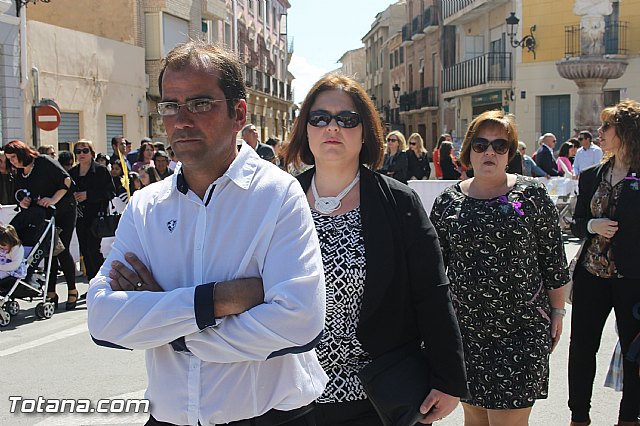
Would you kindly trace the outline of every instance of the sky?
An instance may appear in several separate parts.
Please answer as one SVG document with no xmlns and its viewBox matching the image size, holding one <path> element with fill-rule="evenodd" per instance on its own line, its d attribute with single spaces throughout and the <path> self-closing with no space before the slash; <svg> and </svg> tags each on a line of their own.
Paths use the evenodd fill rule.
<svg viewBox="0 0 640 426">
<path fill-rule="evenodd" d="M 293 38 L 294 52 L 288 69 L 296 78 L 293 83 L 296 103 L 301 103 L 311 87 L 322 75 L 339 67 L 338 59 L 346 52 L 363 46 L 361 39 L 370 29 L 376 15 L 384 10 L 396 0 L 289 0 L 291 7 L 288 11 L 287 27 L 289 43 Z"/>
</svg>

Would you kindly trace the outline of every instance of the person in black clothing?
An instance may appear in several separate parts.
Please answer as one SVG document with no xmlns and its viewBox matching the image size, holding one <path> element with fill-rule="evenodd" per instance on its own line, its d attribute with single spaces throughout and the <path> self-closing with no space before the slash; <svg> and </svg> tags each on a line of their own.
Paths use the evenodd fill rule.
<svg viewBox="0 0 640 426">
<path fill-rule="evenodd" d="M 69 251 L 70 244 L 76 220 L 76 202 L 69 189 L 72 185 L 72 181 L 69 175 L 60 164 L 49 156 L 38 156 L 38 152 L 21 141 L 15 139 L 5 146 L 5 153 L 8 164 L 17 169 L 16 178 L 16 190 L 25 189 L 30 193 L 20 201 L 20 207 L 24 209 L 29 208 L 32 203 L 45 208 L 56 206 L 55 222 L 57 227 L 61 229 L 60 238 L 65 247 L 63 251 L 52 259 L 47 292 L 47 296 L 56 308 L 58 304 L 58 297 L 56 293 L 56 284 L 59 264 L 62 269 L 68 289 L 67 309 L 74 309 L 78 294 L 75 285 L 75 263 Z"/>
<path fill-rule="evenodd" d="M 392 131 L 387 136 L 386 141 L 387 143 L 382 167 L 379 171 L 380 173 L 391 177 L 403 183 L 407 184 L 408 172 L 408 157 L 406 152 L 406 142 L 403 134 L 398 131 Z"/>
<path fill-rule="evenodd" d="M 104 260 L 100 250 L 101 238 L 95 236 L 91 230 L 91 225 L 98 215 L 107 211 L 109 201 L 116 195 L 113 181 L 107 168 L 94 161 L 95 152 L 91 141 L 81 140 L 74 145 L 74 150 L 78 163 L 68 172 L 75 183 L 74 197 L 78 205 L 76 228 L 80 250 L 83 257 L 87 278 L 91 280 L 96 275 Z"/>
<path fill-rule="evenodd" d="M 414 180 L 427 180 L 430 178 L 431 170 L 427 150 L 425 149 L 422 137 L 417 133 L 413 133 L 409 138 L 409 150 L 407 151 L 408 159 L 408 171 L 409 179 Z"/>
<path fill-rule="evenodd" d="M 7 167 L 6 158 L 3 151 L 0 151 L 0 205 L 7 205 L 16 203 L 15 196 L 15 180 L 14 176 L 10 173 L 11 171 L 9 167 Z"/>
<path fill-rule="evenodd" d="M 443 176 L 443 180 L 456 180 L 460 179 L 461 173 L 460 173 L 458 164 L 453 154 L 453 147 L 452 143 L 447 141 L 442 141 L 440 148 L 440 164 L 442 171 Z"/>
</svg>

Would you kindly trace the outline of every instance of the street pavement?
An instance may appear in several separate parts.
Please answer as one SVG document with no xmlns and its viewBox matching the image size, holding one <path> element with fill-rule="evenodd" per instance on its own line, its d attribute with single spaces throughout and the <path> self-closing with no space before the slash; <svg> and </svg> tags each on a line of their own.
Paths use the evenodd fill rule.
<svg viewBox="0 0 640 426">
<path fill-rule="evenodd" d="M 0 425 L 24 426 L 31 425 L 142 425 L 149 415 L 130 413 L 108 414 L 10 413 L 11 396 L 35 400 L 39 397 L 47 399 L 60 399 L 81 398 L 93 401 L 142 398 L 146 384 L 143 352 L 109 349 L 96 346 L 91 340 L 86 327 L 87 315 L 85 302 L 81 302 L 75 311 L 64 311 L 64 301 L 50 320 L 37 320 L 34 314 L 35 303 L 21 303 L 22 309 L 7 327 L 0 329 Z M 530 424 L 537 426 L 569 425 L 570 414 L 567 405 L 567 365 L 571 307 L 569 306 L 561 341 L 551 357 L 549 398 L 538 402 L 533 409 Z M 603 386 L 608 364 L 617 340 L 612 314 L 606 326 L 598 359 L 598 368 L 594 388 L 592 416 L 594 426 L 610 426 L 615 424 L 621 394 Z M 462 408 L 458 407 L 451 415 L 436 424 L 450 426 L 463 424 Z M 578 248 L 578 240 L 567 238 L 565 246 L 568 259 L 572 258 Z M 66 286 L 60 283 L 57 289 L 61 300 L 66 300 Z M 78 284 L 81 294 L 87 290 L 86 282 Z"/>
</svg>

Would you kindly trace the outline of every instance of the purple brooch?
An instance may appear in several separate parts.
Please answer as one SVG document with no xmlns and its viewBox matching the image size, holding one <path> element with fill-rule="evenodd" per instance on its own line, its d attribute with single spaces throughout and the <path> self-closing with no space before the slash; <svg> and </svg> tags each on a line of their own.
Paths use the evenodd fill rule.
<svg viewBox="0 0 640 426">
<path fill-rule="evenodd" d="M 502 195 L 489 202 L 490 205 L 501 204 L 499 208 L 503 213 L 507 214 L 509 211 L 509 204 L 517 214 L 521 216 L 525 215 L 522 209 L 522 203 L 518 201 L 509 201 L 505 195 Z"/>
</svg>

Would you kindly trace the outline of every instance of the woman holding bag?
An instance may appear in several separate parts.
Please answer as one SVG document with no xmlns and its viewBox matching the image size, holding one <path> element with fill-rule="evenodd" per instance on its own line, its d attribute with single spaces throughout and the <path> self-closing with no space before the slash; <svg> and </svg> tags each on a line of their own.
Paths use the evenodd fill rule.
<svg viewBox="0 0 640 426">
<path fill-rule="evenodd" d="M 109 201 L 115 196 L 115 189 L 109 171 L 103 166 L 94 161 L 95 152 L 91 140 L 79 140 L 74 147 L 74 151 L 78 163 L 68 171 L 75 183 L 74 196 L 78 204 L 76 228 L 80 250 L 85 266 L 88 280 L 92 279 L 96 274 L 104 261 L 100 248 L 101 238 L 95 236 L 91 229 L 94 221 L 100 213 L 105 213 L 109 207 Z"/>
<path fill-rule="evenodd" d="M 294 126 L 286 157 L 287 165 L 309 164 L 315 166 L 298 177 L 307 195 L 321 247 L 327 292 L 327 316 L 323 337 L 316 349 L 320 362 L 331 379 L 315 407 L 317 425 L 382 425 L 357 375 L 362 369 L 382 356 L 404 346 L 418 347 L 423 341 L 429 353 L 427 363 L 431 373 L 431 391 L 418 396 L 422 407 L 415 406 L 415 413 L 431 411 L 421 423 L 430 423 L 449 414 L 467 390 L 459 330 L 453 310 L 436 234 L 416 193 L 396 180 L 372 171 L 382 162 L 383 131 L 378 114 L 363 88 L 352 79 L 338 74 L 329 74 L 316 83 L 307 96 Z"/>
</svg>

